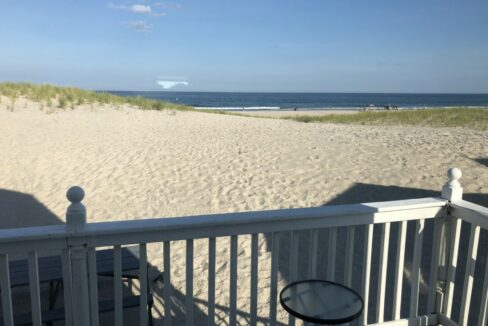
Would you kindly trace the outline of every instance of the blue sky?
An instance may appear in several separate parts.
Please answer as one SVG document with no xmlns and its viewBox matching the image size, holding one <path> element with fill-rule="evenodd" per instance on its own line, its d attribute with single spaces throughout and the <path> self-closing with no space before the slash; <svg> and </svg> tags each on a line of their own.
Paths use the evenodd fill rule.
<svg viewBox="0 0 488 326">
<path fill-rule="evenodd" d="M 177 1 L 173 2 L 151 1 L 102 1 L 0 0 L 0 81 L 26 81 L 74 86 L 92 89 L 131 90 L 162 90 L 162 86 L 171 86 L 163 81 L 173 81 L 172 90 L 193 91 L 401 92 L 437 92 L 488 93 L 488 0 L 419 0 L 399 1 L 383 0 L 231 1 Z"/>
</svg>

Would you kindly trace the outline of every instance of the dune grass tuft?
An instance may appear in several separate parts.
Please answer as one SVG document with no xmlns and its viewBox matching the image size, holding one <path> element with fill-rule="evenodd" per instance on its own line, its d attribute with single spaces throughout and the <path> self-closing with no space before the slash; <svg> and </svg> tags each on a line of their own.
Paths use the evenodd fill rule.
<svg viewBox="0 0 488 326">
<path fill-rule="evenodd" d="M 291 116 L 283 117 L 283 119 L 292 120 L 302 122 L 323 122 L 343 124 L 378 125 L 409 125 L 435 127 L 462 127 L 480 130 L 488 130 L 488 109 L 462 108 L 434 109 L 376 112 L 359 112 L 356 114 L 335 114 L 320 116 Z"/>
<path fill-rule="evenodd" d="M 29 83 L 0 83 L 0 94 L 13 100 L 22 97 L 44 104 L 50 108 L 54 108 L 54 103 L 57 103 L 57 107 L 61 109 L 65 109 L 69 107 L 73 108 L 78 105 L 90 104 L 101 104 L 122 105 L 126 104 L 146 110 L 192 110 L 192 107 L 172 103 L 138 97 L 124 97 L 102 92 L 89 91 L 77 88 L 67 87 L 60 87 L 47 84 L 40 85 Z"/>
</svg>

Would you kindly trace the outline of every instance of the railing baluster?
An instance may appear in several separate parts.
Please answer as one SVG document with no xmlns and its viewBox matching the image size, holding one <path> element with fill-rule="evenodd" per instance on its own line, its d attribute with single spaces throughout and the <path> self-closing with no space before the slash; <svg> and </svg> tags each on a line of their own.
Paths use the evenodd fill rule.
<svg viewBox="0 0 488 326">
<path fill-rule="evenodd" d="M 399 223 L 398 236 L 398 240 L 396 257 L 395 272 L 394 290 L 393 299 L 393 320 L 397 320 L 400 319 L 401 311 L 401 305 L 404 267 L 405 249 L 407 225 L 407 221 L 403 221 Z"/>
<path fill-rule="evenodd" d="M 298 258 L 299 244 L 298 239 L 299 241 L 298 232 L 296 231 L 291 231 L 290 244 L 290 283 L 296 281 L 298 272 Z M 290 314 L 289 315 L 288 325 L 290 326 L 295 325 L 295 317 Z"/>
<path fill-rule="evenodd" d="M 230 306 L 229 325 L 236 325 L 237 301 L 237 261 L 238 239 L 238 235 L 232 235 L 230 241 L 230 302 Z"/>
<path fill-rule="evenodd" d="M 186 242 L 186 321 L 186 326 L 193 326 L 193 255 L 193 239 L 187 239 Z"/>
<path fill-rule="evenodd" d="M 331 228 L 329 231 L 329 240 L 328 261 L 328 280 L 333 281 L 335 280 L 335 273 L 336 255 L 337 249 L 336 251 L 337 241 L 337 228 Z"/>
<path fill-rule="evenodd" d="M 256 325 L 257 319 L 257 304 L 258 282 L 258 234 L 252 234 L 251 243 L 251 292 L 250 315 L 250 325 Z"/>
<path fill-rule="evenodd" d="M 73 292 L 72 289 L 72 274 L 70 254 L 70 249 L 63 249 L 61 254 L 63 281 L 64 307 L 65 305 L 65 324 L 68 326 L 73 325 L 72 297 Z"/>
<path fill-rule="evenodd" d="M 440 218 L 436 218 L 434 222 L 434 231 L 432 243 L 432 253 L 430 265 L 429 288 L 428 300 L 427 309 L 427 313 L 435 313 L 435 309 L 438 277 L 439 275 L 439 269 L 441 241 L 442 226 L 443 222 Z"/>
<path fill-rule="evenodd" d="M 118 326 L 122 326 L 123 322 L 123 315 L 122 302 L 123 298 L 122 287 L 122 262 L 121 245 L 115 245 L 113 250 L 114 250 L 113 254 L 114 260 L 114 281 L 113 279 L 114 285 L 114 324 Z"/>
<path fill-rule="evenodd" d="M 381 246 L 380 251 L 379 270 L 378 283 L 377 306 L 377 314 L 376 319 L 378 323 L 383 323 L 384 319 L 384 311 L 385 297 L 386 281 L 388 261 L 389 242 L 390 234 L 390 223 L 386 223 L 381 226 Z"/>
<path fill-rule="evenodd" d="M 480 310 L 478 320 L 478 326 L 486 326 L 488 319 L 488 258 L 486 261 L 484 275 L 483 287 L 482 294 L 482 298 L 480 306 Z"/>
<path fill-rule="evenodd" d="M 73 320 L 75 326 L 82 326 L 90 324 L 89 292 L 87 258 L 87 253 L 86 246 L 82 245 L 75 245 L 71 247 L 72 282 L 73 284 L 73 289 L 76 289 L 76 295 L 73 295 Z M 75 294 L 74 290 L 72 294 Z"/>
<path fill-rule="evenodd" d="M 277 301 L 278 276 L 279 253 L 280 243 L 280 237 L 279 233 L 272 233 L 272 241 L 271 264 L 270 299 L 270 326 L 276 326 Z"/>
<path fill-rule="evenodd" d="M 411 284 L 410 307 L 410 317 L 416 317 L 418 312 L 419 289 L 420 271 L 420 267 L 422 251 L 422 246 L 424 231 L 424 226 L 425 222 L 422 218 L 422 220 L 417 220 L 416 224 L 416 228 L 414 244 L 414 253 L 412 265 L 412 279 Z"/>
<path fill-rule="evenodd" d="M 355 227 L 353 226 L 349 226 L 351 227 L 347 227 L 346 238 L 346 250 L 344 277 L 344 282 L 348 287 L 352 287 L 352 279 L 354 251 L 354 247 Z M 352 325 L 349 323 L 345 325 Z"/>
<path fill-rule="evenodd" d="M 10 274 L 9 269 L 8 254 L 0 254 L 0 285 L 2 301 L 3 324 L 6 326 L 14 326 L 12 303 L 10 281 Z"/>
<path fill-rule="evenodd" d="M 91 326 L 97 326 L 99 325 L 98 290 L 98 279 L 97 275 L 96 254 L 96 248 L 92 247 L 88 249 L 88 260 L 89 282 L 90 306 L 91 322 Z"/>
<path fill-rule="evenodd" d="M 164 241 L 163 245 L 164 265 L 163 277 L 164 287 L 163 291 L 164 309 L 164 326 L 171 326 L 172 317 L 171 316 L 171 291 L 172 293 L 171 284 L 171 245 L 170 241 Z"/>
<path fill-rule="evenodd" d="M 466 265 L 466 269 L 463 290 L 461 307 L 461 311 L 459 321 L 460 325 L 464 326 L 467 325 L 469 314 L 469 309 L 471 300 L 472 288 L 476 262 L 477 256 L 479 239 L 480 231 L 480 227 L 473 224 L 472 223 L 471 227 L 468 253 Z"/>
<path fill-rule="evenodd" d="M 317 265 L 318 243 L 318 230 L 316 229 L 312 229 L 314 230 L 310 230 L 311 235 L 310 239 L 311 239 L 309 258 L 309 273 L 308 273 L 310 278 L 316 278 L 317 270 Z"/>
<path fill-rule="evenodd" d="M 360 320 L 360 324 L 366 325 L 368 321 L 369 292 L 370 277 L 371 265 L 372 243 L 373 230 L 374 224 L 370 224 L 365 226 L 364 247 L 365 249 L 363 265 L 363 283 L 362 294 L 364 302 L 364 307 L 362 315 Z"/>
<path fill-rule="evenodd" d="M 348 227 L 347 229 L 346 242 L 346 251 L 345 270 L 345 274 L 344 278 L 346 286 L 351 287 L 352 285 L 352 278 L 354 250 L 355 227 Z"/>
<path fill-rule="evenodd" d="M 216 267 L 216 240 L 214 236 L 209 239 L 209 245 L 208 249 L 209 253 L 208 278 L 208 325 L 215 325 L 215 289 Z"/>
<path fill-rule="evenodd" d="M 144 242 L 139 245 L 140 261 L 139 259 L 140 289 L 140 314 L 139 318 L 140 320 L 139 324 L 142 326 L 148 325 L 148 273 L 147 268 L 148 270 L 147 257 L 147 246 Z"/>
<path fill-rule="evenodd" d="M 443 308 L 443 312 L 445 316 L 449 318 L 451 317 L 453 297 L 454 292 L 455 278 L 458 258 L 459 244 L 461 225 L 461 220 L 457 218 L 452 220 L 451 235 L 449 250 L 449 259 L 447 275 L 446 282 L 446 293 L 444 297 Z"/>
<path fill-rule="evenodd" d="M 30 297 L 31 301 L 32 323 L 35 326 L 42 326 L 41 309 L 40 296 L 38 266 L 38 255 L 36 251 L 28 252 L 28 261 L 29 277 Z"/>
<path fill-rule="evenodd" d="M 295 230 L 291 232 L 291 236 L 290 261 L 290 278 L 291 282 L 292 282 L 296 281 L 298 269 L 298 241 L 299 239 L 298 234 Z"/>
</svg>

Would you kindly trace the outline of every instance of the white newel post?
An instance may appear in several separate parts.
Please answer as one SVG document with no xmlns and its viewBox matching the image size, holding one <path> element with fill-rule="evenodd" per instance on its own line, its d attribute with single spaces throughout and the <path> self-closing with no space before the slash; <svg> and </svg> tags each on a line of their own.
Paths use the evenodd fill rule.
<svg viewBox="0 0 488 326">
<path fill-rule="evenodd" d="M 449 181 L 443 186 L 442 191 L 442 198 L 446 199 L 450 201 L 454 201 L 461 200 L 462 198 L 463 189 L 460 184 L 458 180 L 462 177 L 462 173 L 460 169 L 456 168 L 449 168 L 447 175 Z"/>
<path fill-rule="evenodd" d="M 438 280 L 436 305 L 435 309 L 437 313 L 443 312 L 442 309 L 444 303 L 448 269 L 450 262 L 450 257 L 451 233 L 454 220 L 449 217 L 449 207 L 447 207 L 446 212 L 442 219 L 440 242 Z M 442 188 L 442 193 L 441 197 L 450 201 L 448 202 L 462 200 L 463 189 L 459 181 L 462 176 L 461 170 L 457 168 L 450 168 L 447 173 L 448 181 Z"/>
<path fill-rule="evenodd" d="M 72 281 L 73 295 L 72 299 L 73 323 L 74 326 L 83 326 L 90 325 L 89 300 L 89 292 L 87 266 L 87 254 L 86 239 L 83 237 L 76 237 L 69 241 L 70 246 L 71 258 Z M 66 226 L 68 230 L 76 233 L 83 232 L 86 224 L 86 211 L 85 207 L 81 202 L 84 197 L 84 192 L 81 187 L 73 186 L 67 192 L 67 198 L 71 203 L 67 209 L 66 218 Z"/>
</svg>

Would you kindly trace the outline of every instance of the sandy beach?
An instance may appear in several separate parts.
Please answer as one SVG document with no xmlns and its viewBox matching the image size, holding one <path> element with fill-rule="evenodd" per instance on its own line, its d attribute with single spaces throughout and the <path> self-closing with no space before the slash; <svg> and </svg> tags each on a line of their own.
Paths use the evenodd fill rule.
<svg viewBox="0 0 488 326">
<path fill-rule="evenodd" d="M 361 111 L 357 110 L 336 110 L 330 109 L 332 110 L 326 109 L 328 110 L 299 110 L 295 111 L 281 110 L 257 111 L 237 111 L 236 113 L 249 116 L 268 117 L 277 118 L 295 116 L 320 116 L 334 114 L 354 114 Z"/>
<path fill-rule="evenodd" d="M 467 199 L 487 205 L 488 181 L 487 159 L 488 155 L 488 132 L 457 128 L 441 128 L 341 125 L 313 123 L 178 111 L 144 111 L 126 107 L 82 107 L 72 110 L 41 111 L 38 104 L 20 98 L 11 113 L 3 100 L 0 106 L 0 206 L 7 209 L 0 210 L 0 228 L 8 228 L 62 223 L 68 203 L 65 197 L 66 189 L 75 184 L 84 188 L 89 222 L 114 221 L 155 217 L 169 217 L 209 213 L 232 212 L 401 199 L 436 195 L 446 180 L 446 170 L 454 165 L 463 170 L 462 184 Z M 204 323 L 207 295 L 207 240 L 195 240 L 195 319 Z M 246 324 L 244 317 L 249 310 L 250 236 L 239 237 L 238 308 L 242 324 Z M 269 299 L 270 254 L 268 237 L 260 234 L 259 255 L 260 281 L 258 315 L 265 320 L 269 313 L 264 303 Z M 217 305 L 226 306 L 228 298 L 229 239 L 217 239 Z M 177 300 L 184 303 L 185 283 L 185 243 L 176 242 L 172 247 L 172 280 Z M 148 246 L 153 275 L 162 269 L 162 243 Z M 162 293 L 160 285 L 154 284 L 156 324 L 160 324 Z M 174 311 L 174 324 L 178 326 L 184 319 L 184 314 Z M 226 309 L 217 309 L 217 318 L 226 319 Z M 286 313 L 279 311 L 279 319 L 286 322 Z M 277 112 L 259 112 L 265 116 L 276 116 Z M 299 111 L 282 113 L 286 115 L 308 113 Z M 7 198 L 24 198 L 23 204 Z M 282 275 L 280 288 L 286 283 Z"/>
</svg>

